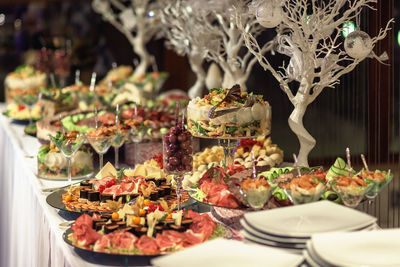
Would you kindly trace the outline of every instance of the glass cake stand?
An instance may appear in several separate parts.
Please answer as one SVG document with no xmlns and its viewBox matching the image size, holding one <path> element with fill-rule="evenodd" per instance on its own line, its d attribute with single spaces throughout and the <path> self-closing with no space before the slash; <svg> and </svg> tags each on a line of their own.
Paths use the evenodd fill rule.
<svg viewBox="0 0 400 267">
<path fill-rule="evenodd" d="M 239 144 L 242 139 L 256 139 L 258 136 L 235 137 L 229 137 L 231 138 L 223 137 L 211 137 L 199 135 L 192 132 L 190 133 L 195 137 L 199 138 L 208 139 L 218 140 L 218 145 L 223 147 L 224 155 L 223 166 L 226 171 L 228 165 L 229 166 L 234 164 L 234 156 L 236 148 Z"/>
</svg>

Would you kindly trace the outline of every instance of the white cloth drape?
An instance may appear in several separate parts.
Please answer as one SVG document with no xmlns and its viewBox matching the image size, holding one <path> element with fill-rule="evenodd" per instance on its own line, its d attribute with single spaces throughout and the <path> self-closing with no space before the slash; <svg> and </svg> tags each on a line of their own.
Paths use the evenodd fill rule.
<svg viewBox="0 0 400 267">
<path fill-rule="evenodd" d="M 63 186 L 67 182 L 59 181 L 50 181 L 38 179 L 35 174 L 37 170 L 36 155 L 40 145 L 37 139 L 24 135 L 22 125 L 11 124 L 9 119 L 0 114 L 0 234 L 0 266 L 7 267 L 54 266 L 58 267 L 63 266 L 95 266 L 80 258 L 69 245 L 63 241 L 62 236 L 64 229 L 59 229 L 59 224 L 66 221 L 56 213 L 59 212 L 46 204 L 46 194 L 42 193 L 40 189 L 51 187 Z"/>
</svg>

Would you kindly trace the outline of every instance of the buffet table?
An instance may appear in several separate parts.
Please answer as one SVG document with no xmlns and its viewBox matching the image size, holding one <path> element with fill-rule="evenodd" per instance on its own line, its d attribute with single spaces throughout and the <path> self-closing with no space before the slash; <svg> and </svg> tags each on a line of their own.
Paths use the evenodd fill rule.
<svg viewBox="0 0 400 267">
<path fill-rule="evenodd" d="M 0 197 L 2 214 L 0 218 L 0 266 L 24 267 L 29 266 L 96 266 L 81 259 L 70 246 L 65 243 L 62 236 L 65 229 L 60 229 L 59 224 L 65 221 L 54 208 L 50 207 L 46 202 L 47 193 L 42 193 L 42 189 L 66 185 L 67 182 L 59 181 L 50 181 L 39 179 L 34 175 L 37 171 L 36 154 L 40 145 L 37 139 L 23 134 L 24 125 L 10 124 L 10 119 L 0 114 L 0 173 Z M 5 105 L 0 105 L 2 111 Z"/>
</svg>

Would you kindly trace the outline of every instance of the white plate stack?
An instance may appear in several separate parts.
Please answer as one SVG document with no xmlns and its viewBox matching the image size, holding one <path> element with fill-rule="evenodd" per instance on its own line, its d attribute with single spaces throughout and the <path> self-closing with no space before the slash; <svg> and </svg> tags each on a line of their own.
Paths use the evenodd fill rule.
<svg viewBox="0 0 400 267">
<path fill-rule="evenodd" d="M 308 264 L 313 267 L 326 266 L 347 266 L 351 267 L 372 266 L 400 266 L 400 229 L 391 229 L 389 230 L 354 232 L 340 232 L 313 235 L 311 240 L 307 241 L 306 248 L 303 252 L 303 255 Z"/>
<path fill-rule="evenodd" d="M 330 201 L 319 201 L 313 203 L 257 212 L 246 213 L 241 221 L 244 230 L 241 231 L 246 241 L 274 247 L 281 248 L 297 253 L 302 253 L 302 249 L 306 249 L 306 243 L 310 240 L 312 235 L 322 233 L 342 231 L 346 232 L 353 231 L 370 230 L 376 228 L 376 218 L 351 208 L 336 204 Z"/>
</svg>

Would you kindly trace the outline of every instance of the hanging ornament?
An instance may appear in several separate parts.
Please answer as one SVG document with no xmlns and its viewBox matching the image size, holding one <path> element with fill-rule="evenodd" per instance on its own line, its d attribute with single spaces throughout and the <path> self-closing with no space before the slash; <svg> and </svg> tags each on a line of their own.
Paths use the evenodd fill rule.
<svg viewBox="0 0 400 267">
<path fill-rule="evenodd" d="M 255 11 L 256 18 L 258 23 L 264 27 L 267 28 L 273 28 L 277 26 L 281 23 L 282 19 L 282 9 L 278 1 L 272 0 L 268 0 L 270 1 L 258 1 L 258 4 Z"/>
<path fill-rule="evenodd" d="M 220 88 L 222 84 L 222 75 L 220 70 L 218 66 L 214 63 L 212 63 L 208 69 L 206 78 L 205 83 L 207 87 L 207 89 L 218 88 Z"/>
<path fill-rule="evenodd" d="M 344 44 L 344 48 L 347 54 L 351 57 L 357 59 L 363 59 L 370 55 L 372 51 L 373 47 L 373 44 L 371 39 L 369 35 L 366 33 L 362 31 L 356 30 L 348 35 L 345 40 Z"/>
<path fill-rule="evenodd" d="M 126 29 L 131 30 L 135 27 L 136 23 L 136 17 L 132 9 L 131 8 L 127 8 L 120 13 L 119 17 L 122 23 Z"/>
</svg>

